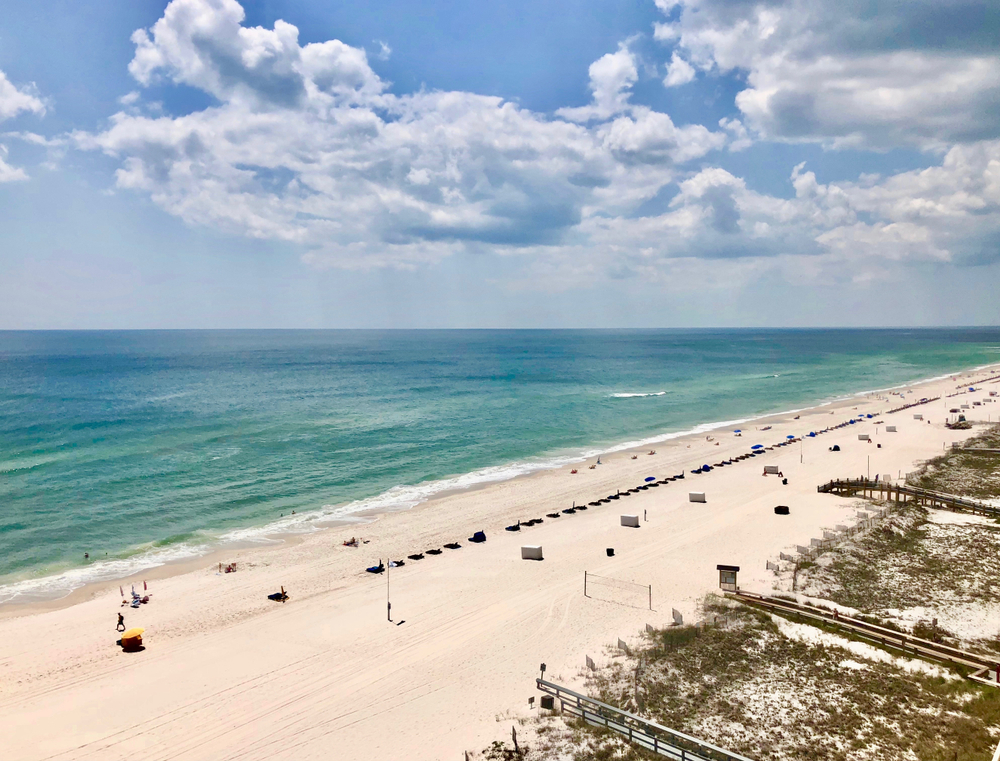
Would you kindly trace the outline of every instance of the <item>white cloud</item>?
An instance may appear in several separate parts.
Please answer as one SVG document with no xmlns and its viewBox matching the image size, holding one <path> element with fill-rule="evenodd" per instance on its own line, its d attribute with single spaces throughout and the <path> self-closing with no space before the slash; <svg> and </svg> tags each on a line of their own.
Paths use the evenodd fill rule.
<svg viewBox="0 0 1000 761">
<path fill-rule="evenodd" d="M 44 104 L 37 93 L 37 89 L 33 84 L 18 88 L 9 80 L 4 72 L 0 70 L 0 121 L 12 118 L 22 112 L 28 112 L 43 116 L 46 109 Z"/>
<path fill-rule="evenodd" d="M 27 180 L 28 176 L 22 168 L 13 167 L 6 163 L 7 151 L 6 146 L 0 144 L 0 183 L 4 183 L 23 180 Z"/>
<path fill-rule="evenodd" d="M 391 47 L 385 42 L 381 40 L 373 40 L 379 47 L 379 51 L 376 55 L 377 58 L 382 61 L 386 61 L 390 58 L 392 51 Z"/>
<path fill-rule="evenodd" d="M 689 83 L 695 79 L 696 74 L 694 68 L 675 51 L 672 55 L 671 61 L 668 67 L 667 74 L 663 82 L 666 87 L 674 87 Z"/>
<path fill-rule="evenodd" d="M 774 270 L 800 278 L 872 280 L 903 264 L 976 263 L 996 259 L 1000 248 L 1000 140 L 970 141 L 946 151 L 939 166 L 918 172 L 824 184 L 802 164 L 791 171 L 791 199 L 755 192 L 741 177 L 701 162 L 720 150 L 740 151 L 769 134 L 789 139 L 789 125 L 774 107 L 794 80 L 780 59 L 789 34 L 782 7 L 738 6 L 747 29 L 728 19 L 716 37 L 680 18 L 680 61 L 705 71 L 749 67 L 751 86 L 741 94 L 744 119 L 723 118 L 716 132 L 698 124 L 677 125 L 669 115 L 632 102 L 639 69 L 627 42 L 590 66 L 590 105 L 538 114 L 503 99 L 458 91 L 395 95 L 369 66 L 364 51 L 337 41 L 299 45 L 297 28 L 279 21 L 273 29 L 243 27 L 243 9 L 231 0 L 174 0 L 151 30 L 135 32 L 136 54 L 129 69 L 141 85 L 162 79 L 200 88 L 217 98 L 213 106 L 178 117 L 118 112 L 104 132 L 74 134 L 75 144 L 119 158 L 116 186 L 147 193 L 157 205 L 190 223 L 302 245 L 306 262 L 318 267 L 414 266 L 464 251 L 486 250 L 529 258 L 545 279 L 557 272 L 563 284 L 605 277 L 638 276 L 677 283 L 677 272 L 694 272 L 703 260 L 727 260 L 704 278 L 721 285 Z M 929 123 L 907 127 L 901 107 L 893 127 L 884 112 L 868 118 L 862 129 L 849 113 L 827 116 L 822 124 L 830 133 L 838 118 L 851 127 L 836 139 L 931 135 Z M 755 104 L 768 71 L 774 73 L 774 95 Z M 837 70 L 829 53 L 812 61 Z M 721 0 L 703 0 L 709 16 Z"/>
<path fill-rule="evenodd" d="M 867 0 L 749 0 L 685 0 L 678 20 L 656 27 L 657 38 L 673 42 L 697 68 L 744 72 L 749 85 L 735 99 L 747 125 L 767 139 L 821 141 L 832 146 L 852 146 L 882 149 L 903 145 L 944 150 L 948 144 L 1000 137 L 1000 38 L 995 27 L 981 21 L 982 3 L 977 0 L 957 0 L 951 3 L 923 0 L 880 6 L 876 15 Z"/>
<path fill-rule="evenodd" d="M 580 221 L 590 214 L 625 214 L 673 180 L 678 166 L 723 145 L 726 136 L 699 125 L 676 126 L 668 115 L 629 105 L 631 89 L 639 74 L 627 44 L 590 66 L 592 105 L 585 108 L 588 125 L 537 114 L 501 99 L 460 92 L 425 92 L 393 96 L 368 65 L 364 52 L 335 40 L 300 46 L 296 27 L 277 21 L 273 30 L 243 27 L 243 9 L 231 0 L 174 0 L 153 27 L 133 34 L 137 54 L 128 68 L 140 84 L 160 78 L 201 88 L 218 98 L 219 104 L 181 117 L 117 113 L 104 133 L 76 133 L 76 145 L 118 157 L 117 186 L 147 192 L 158 205 L 187 221 L 250 236 L 295 242 L 310 248 L 309 261 L 347 266 L 410 264 L 439 259 L 465 247 L 498 246 L 519 250 L 538 245 L 555 246 L 580 235 Z"/>
<path fill-rule="evenodd" d="M 11 83 L 4 72 L 0 70 L 0 121 L 4 121 L 25 112 L 40 115 L 44 115 L 46 109 L 44 104 L 37 94 L 37 89 L 33 84 L 20 88 Z M 8 150 L 6 145 L 0 144 L 0 183 L 27 180 L 28 176 L 23 169 L 9 165 L 6 161 Z M 7 136 L 20 137 L 20 133 L 7 133 Z"/>
<path fill-rule="evenodd" d="M 584 122 L 594 119 L 604 119 L 627 110 L 632 87 L 638 78 L 635 56 L 629 49 L 626 43 L 621 43 L 618 51 L 604 55 L 589 66 L 590 88 L 593 100 L 591 105 L 577 108 L 564 108 L 557 111 L 558 115 L 570 120 Z"/>
<path fill-rule="evenodd" d="M 126 106 L 135 104 L 139 100 L 141 96 L 138 91 L 131 91 L 118 99 L 119 103 Z"/>
<path fill-rule="evenodd" d="M 728 145 L 728 150 L 732 152 L 737 152 L 747 148 L 754 143 L 741 121 L 737 119 L 730 119 L 723 117 L 719 122 L 719 126 L 726 131 L 730 133 L 731 139 Z"/>
</svg>

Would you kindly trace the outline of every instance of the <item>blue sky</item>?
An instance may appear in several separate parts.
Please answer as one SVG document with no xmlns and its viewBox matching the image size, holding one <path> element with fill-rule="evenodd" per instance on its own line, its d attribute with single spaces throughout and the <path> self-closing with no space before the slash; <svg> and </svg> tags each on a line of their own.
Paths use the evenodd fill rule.
<svg viewBox="0 0 1000 761">
<path fill-rule="evenodd" d="M 997 324 L 1000 311 L 1000 13 L 992 2 L 918 0 L 885 9 L 861 0 L 694 0 L 647 2 L 348 4 L 193 0 L 77 3 L 40 1 L 4 9 L 0 27 L 0 329 L 198 327 L 545 327 Z"/>
</svg>

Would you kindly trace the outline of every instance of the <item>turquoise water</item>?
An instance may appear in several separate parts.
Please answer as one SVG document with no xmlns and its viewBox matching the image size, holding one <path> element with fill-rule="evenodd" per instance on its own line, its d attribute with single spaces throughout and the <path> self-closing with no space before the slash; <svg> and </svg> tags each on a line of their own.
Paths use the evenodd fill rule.
<svg viewBox="0 0 1000 761">
<path fill-rule="evenodd" d="M 0 602 L 63 594 L 89 580 L 116 577 L 172 559 L 195 555 L 218 541 L 250 540 L 281 530 L 307 530 L 318 521 L 373 508 L 406 508 L 443 489 L 511 477 L 623 444 L 660 437 L 711 422 L 732 421 L 1000 361 L 1000 328 L 950 330 L 387 331 L 0 332 Z"/>
</svg>

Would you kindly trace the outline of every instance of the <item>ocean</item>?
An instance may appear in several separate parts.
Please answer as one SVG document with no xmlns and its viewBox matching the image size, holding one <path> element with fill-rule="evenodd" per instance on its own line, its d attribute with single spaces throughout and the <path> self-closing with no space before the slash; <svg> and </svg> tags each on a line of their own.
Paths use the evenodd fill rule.
<svg viewBox="0 0 1000 761">
<path fill-rule="evenodd" d="M 60 597 L 90 581 L 117 578 L 173 560 L 196 556 L 227 542 L 265 541 L 284 532 L 308 531 L 366 510 L 407 509 L 440 492 L 509 478 L 605 452 L 889 387 L 1000 361 L 1000 328 L 900 330 L 164 331 L 0 332 L 0 603 Z"/>
</svg>

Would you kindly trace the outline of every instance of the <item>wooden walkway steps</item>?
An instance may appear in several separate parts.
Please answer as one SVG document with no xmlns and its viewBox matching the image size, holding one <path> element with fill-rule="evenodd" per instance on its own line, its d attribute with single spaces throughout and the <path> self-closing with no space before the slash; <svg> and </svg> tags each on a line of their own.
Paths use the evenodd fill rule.
<svg viewBox="0 0 1000 761">
<path fill-rule="evenodd" d="M 563 712 L 579 717 L 589 724 L 609 729 L 627 738 L 629 742 L 662 756 L 678 761 L 752 761 L 746 757 L 723 749 L 706 742 L 656 723 L 540 678 L 535 680 L 538 689 L 559 701 Z"/>
<path fill-rule="evenodd" d="M 848 616 L 782 599 L 743 591 L 727 592 L 722 593 L 728 598 L 773 612 L 800 617 L 812 622 L 823 622 L 885 647 L 899 650 L 906 654 L 973 669 L 968 678 L 983 684 L 1000 687 L 1000 661 L 952 647 L 919 638 Z"/>
<path fill-rule="evenodd" d="M 1000 508 L 995 507 L 971 500 L 918 488 L 862 479 L 833 480 L 817 487 L 817 492 L 834 494 L 842 496 L 861 496 L 868 499 L 899 502 L 914 502 L 923 506 L 993 517 L 1000 517 Z"/>
</svg>

